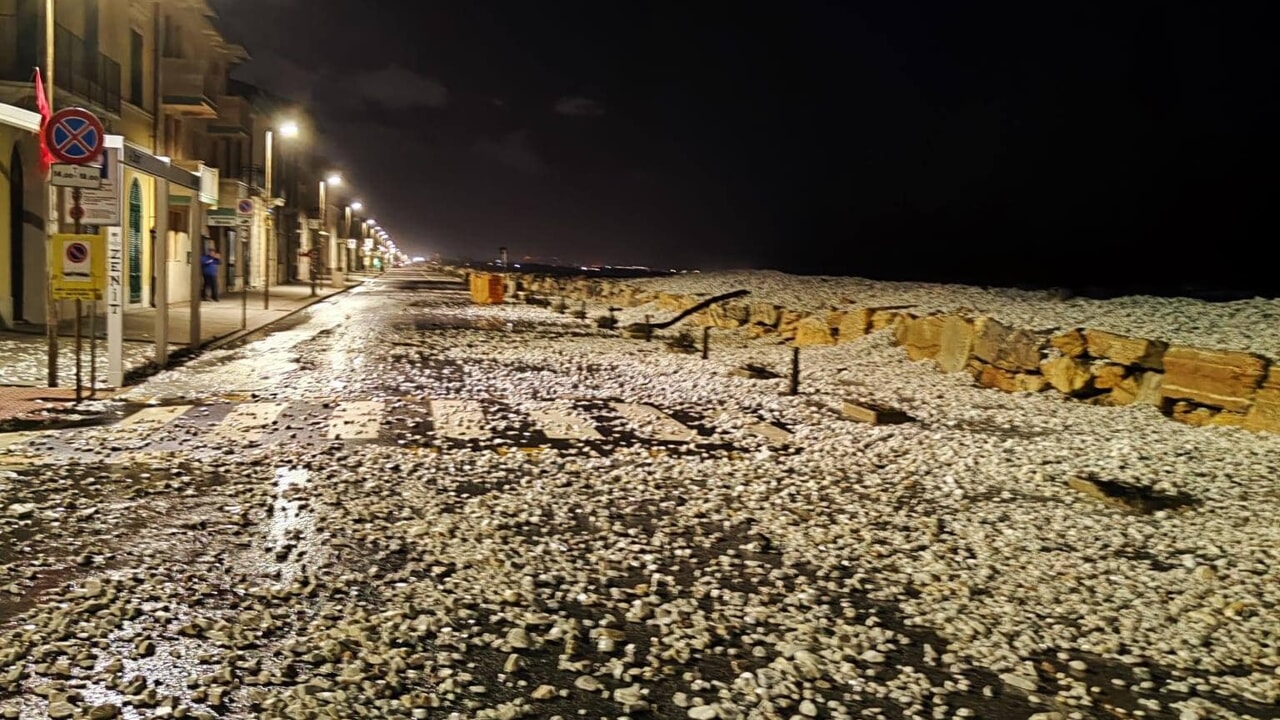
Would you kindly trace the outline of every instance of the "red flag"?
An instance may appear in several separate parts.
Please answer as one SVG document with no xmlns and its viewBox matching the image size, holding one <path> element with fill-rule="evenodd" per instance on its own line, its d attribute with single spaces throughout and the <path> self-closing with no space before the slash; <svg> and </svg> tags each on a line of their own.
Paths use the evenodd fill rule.
<svg viewBox="0 0 1280 720">
<path fill-rule="evenodd" d="M 52 114 L 45 91 L 40 69 L 36 67 L 34 78 L 34 86 L 38 111 L 42 118 L 39 132 L 40 166 L 42 176 L 47 177 L 54 159 L 47 145 L 44 130 Z"/>
</svg>

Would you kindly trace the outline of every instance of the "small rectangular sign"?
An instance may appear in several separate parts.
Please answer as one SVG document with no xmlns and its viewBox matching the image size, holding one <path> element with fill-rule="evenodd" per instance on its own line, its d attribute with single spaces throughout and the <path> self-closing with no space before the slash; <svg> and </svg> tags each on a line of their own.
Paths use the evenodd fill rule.
<svg viewBox="0 0 1280 720">
<path fill-rule="evenodd" d="M 105 240 L 102 235 L 74 234 L 56 234 L 51 237 L 51 249 L 55 254 L 51 287 L 54 299 L 72 299 L 91 300 L 100 299 L 106 284 Z"/>
<path fill-rule="evenodd" d="M 239 223 L 235 215 L 219 215 L 209 214 L 206 219 L 206 223 L 208 227 L 236 227 Z"/>
<path fill-rule="evenodd" d="M 101 185 L 101 170 L 97 166 L 65 164 L 53 164 L 51 167 L 50 182 L 53 186 L 60 187 L 91 189 L 98 189 Z"/>
</svg>

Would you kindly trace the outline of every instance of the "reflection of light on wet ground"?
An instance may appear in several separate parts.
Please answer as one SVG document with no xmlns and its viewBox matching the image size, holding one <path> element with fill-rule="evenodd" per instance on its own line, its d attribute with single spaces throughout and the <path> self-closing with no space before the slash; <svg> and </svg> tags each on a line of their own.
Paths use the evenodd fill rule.
<svg viewBox="0 0 1280 720">
<path fill-rule="evenodd" d="M 283 582 L 289 582 L 301 571 L 302 558 L 316 549 L 314 512 L 306 500 L 299 498 L 310 485 L 310 472 L 304 468 L 277 468 L 273 487 L 274 495 L 271 517 L 267 519 L 266 542 L 269 551 L 275 553 L 273 567 Z"/>
</svg>

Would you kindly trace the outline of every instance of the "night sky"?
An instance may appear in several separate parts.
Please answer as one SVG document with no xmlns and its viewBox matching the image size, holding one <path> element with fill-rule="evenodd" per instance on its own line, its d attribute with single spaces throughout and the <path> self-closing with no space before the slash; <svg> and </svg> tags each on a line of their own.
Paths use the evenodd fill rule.
<svg viewBox="0 0 1280 720">
<path fill-rule="evenodd" d="M 441 2 L 393 3 L 347 0 L 214 0 L 225 32 L 255 58 L 237 76 L 310 105 L 317 124 L 316 148 L 334 159 L 376 216 L 409 252 L 490 257 L 504 244 L 514 257 L 711 269 L 749 267 L 881 277 L 1070 285 L 1280 287 L 1278 266 L 1259 261 L 1277 241 L 1278 63 L 1271 15 L 1262 3 L 1129 3 L 790 2 L 782 3 Z"/>
</svg>

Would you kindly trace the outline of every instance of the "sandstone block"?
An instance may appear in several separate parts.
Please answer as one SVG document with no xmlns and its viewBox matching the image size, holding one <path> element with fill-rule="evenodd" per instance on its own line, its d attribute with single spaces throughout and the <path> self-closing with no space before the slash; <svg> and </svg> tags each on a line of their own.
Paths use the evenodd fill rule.
<svg viewBox="0 0 1280 720">
<path fill-rule="evenodd" d="M 778 324 L 778 331 L 782 336 L 790 338 L 795 336 L 799 322 L 807 316 L 804 312 L 784 309 L 781 312 Z"/>
<path fill-rule="evenodd" d="M 977 363 L 976 381 L 982 386 L 1013 393 L 1022 392 L 1041 392 L 1049 386 L 1048 380 L 1041 374 L 1017 373 L 1009 371 L 984 363 Z"/>
<path fill-rule="evenodd" d="M 1164 353 L 1163 362 L 1165 371 L 1162 388 L 1163 398 L 1174 400 L 1188 400 L 1201 405 L 1242 413 L 1249 410 L 1267 373 L 1267 362 L 1262 358 L 1249 353 L 1201 349 L 1174 345 Z"/>
<path fill-rule="evenodd" d="M 842 405 L 842 413 L 846 418 L 875 425 L 896 424 L 909 422 L 913 419 L 906 413 L 900 410 L 862 401 L 845 400 Z"/>
<path fill-rule="evenodd" d="M 941 316 L 913 317 L 909 316 L 894 330 L 898 344 L 903 346 L 911 359 L 916 361 L 937 356 L 940 351 L 943 320 Z"/>
<path fill-rule="evenodd" d="M 978 319 L 974 325 L 974 355 L 985 362 L 1009 371 L 1035 371 L 1039 369 L 1044 340 L 1034 333 L 1024 330 L 1010 328 L 993 319 L 984 317 Z"/>
<path fill-rule="evenodd" d="M 1122 365 L 1107 363 L 1100 363 L 1092 366 L 1093 382 L 1094 387 L 1100 389 L 1114 389 L 1125 379 L 1127 368 Z"/>
<path fill-rule="evenodd" d="M 895 326 L 901 319 L 908 316 L 895 310 L 879 309 L 873 309 L 871 313 L 870 326 L 870 331 L 875 331 L 889 327 Z"/>
<path fill-rule="evenodd" d="M 866 335 L 870 329 L 872 312 L 868 309 L 859 309 L 845 313 L 838 328 L 838 341 L 842 343 L 855 340 Z"/>
<path fill-rule="evenodd" d="M 1084 334 L 1078 329 L 1072 329 L 1054 336 L 1050 340 L 1051 345 L 1065 356 L 1078 359 L 1086 353 L 1087 346 Z"/>
<path fill-rule="evenodd" d="M 967 366 L 972 352 L 974 340 L 973 326 L 964 318 L 955 315 L 946 317 L 941 330 L 937 360 L 941 369 L 945 372 L 952 373 L 961 371 Z"/>
<path fill-rule="evenodd" d="M 794 344 L 799 347 L 826 345 L 834 345 L 836 341 L 828 324 L 822 318 L 811 316 L 802 319 L 796 324 Z"/>
<path fill-rule="evenodd" d="M 1246 416 L 1243 427 L 1252 430 L 1280 433 L 1280 366 L 1272 365 L 1269 369 L 1267 376 L 1255 396 L 1253 405 Z"/>
<path fill-rule="evenodd" d="M 749 306 L 749 323 L 757 324 L 755 323 L 776 327 L 780 319 L 781 314 L 779 306 L 767 303 L 751 303 Z"/>
<path fill-rule="evenodd" d="M 1088 363 L 1078 359 L 1066 357 L 1061 357 L 1043 361 L 1041 365 L 1041 372 L 1050 385 L 1062 393 L 1070 395 L 1078 395 L 1090 389 L 1093 377 Z"/>
<path fill-rule="evenodd" d="M 1157 370 L 1163 369 L 1162 358 L 1169 345 L 1161 341 L 1127 337 L 1103 331 L 1089 329 L 1084 332 L 1088 354 L 1096 358 L 1106 359 L 1118 364 Z"/>
</svg>

